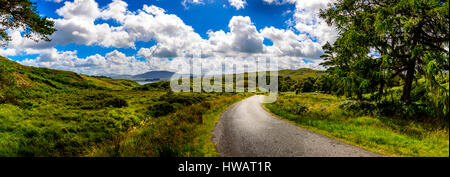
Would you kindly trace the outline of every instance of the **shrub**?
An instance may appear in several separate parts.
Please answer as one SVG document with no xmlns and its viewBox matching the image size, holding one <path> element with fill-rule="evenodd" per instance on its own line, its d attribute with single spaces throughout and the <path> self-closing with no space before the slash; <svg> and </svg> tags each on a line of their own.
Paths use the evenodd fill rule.
<svg viewBox="0 0 450 177">
<path fill-rule="evenodd" d="M 137 87 L 133 88 L 133 90 L 137 90 L 150 91 L 157 91 L 162 90 L 166 91 L 166 90 L 170 89 L 170 82 L 168 81 L 158 81 L 160 82 L 150 83 Z"/>
<path fill-rule="evenodd" d="M 128 105 L 127 101 L 123 99 L 112 96 L 114 95 L 104 93 L 100 93 L 98 94 L 90 95 L 86 96 L 79 102 L 74 106 L 81 106 L 82 109 L 100 109 L 106 107 L 111 107 L 118 108 L 127 107 Z"/>
<path fill-rule="evenodd" d="M 307 112 L 308 110 L 308 109 L 307 105 L 297 103 L 291 106 L 287 106 L 283 109 L 292 114 L 298 115 L 301 115 Z"/>
<path fill-rule="evenodd" d="M 387 101 L 383 101 L 379 103 L 378 103 L 376 107 L 377 107 L 377 111 L 376 109 L 377 114 L 384 116 L 393 117 L 398 117 L 411 119 L 422 120 L 432 115 L 432 108 L 431 108 L 425 104 L 417 103 L 413 103 L 409 105 L 399 102 Z"/>
<path fill-rule="evenodd" d="M 105 99 L 114 97 L 113 95 L 105 93 L 100 93 L 98 94 L 97 94 L 85 96 L 85 100 L 93 101 L 98 100 L 103 100 Z"/>
<path fill-rule="evenodd" d="M 161 96 L 159 100 L 161 101 L 165 101 L 172 104 L 177 103 L 181 104 L 185 106 L 188 106 L 202 101 L 205 100 L 206 97 L 201 95 L 192 95 L 174 94 L 170 92 L 166 94 Z"/>
<path fill-rule="evenodd" d="M 339 106 L 342 109 L 358 115 L 365 115 L 372 114 L 376 107 L 374 104 L 366 102 L 360 101 L 347 101 L 343 103 Z"/>
<path fill-rule="evenodd" d="M 114 99 L 107 100 L 104 105 L 105 106 L 107 107 L 110 106 L 117 108 L 128 107 L 128 104 L 126 100 L 119 98 L 112 98 Z"/>
<path fill-rule="evenodd" d="M 160 102 L 153 105 L 148 108 L 149 110 L 149 114 L 153 117 L 157 117 L 166 115 L 175 111 L 175 109 L 173 105 L 166 102 Z"/>
</svg>

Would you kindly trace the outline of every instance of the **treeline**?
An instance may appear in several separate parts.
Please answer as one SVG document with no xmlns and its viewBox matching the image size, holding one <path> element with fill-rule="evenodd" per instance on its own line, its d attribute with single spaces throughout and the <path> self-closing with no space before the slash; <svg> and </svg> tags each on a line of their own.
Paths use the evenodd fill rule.
<svg viewBox="0 0 450 177">
<path fill-rule="evenodd" d="M 321 74 L 321 75 L 313 77 L 307 77 L 303 79 L 293 79 L 289 76 L 279 76 L 278 81 L 279 79 L 279 91 L 282 92 L 296 92 L 296 94 L 298 94 L 302 92 L 315 92 L 332 93 L 334 88 L 334 84 L 333 81 L 329 75 L 325 74 Z"/>
</svg>

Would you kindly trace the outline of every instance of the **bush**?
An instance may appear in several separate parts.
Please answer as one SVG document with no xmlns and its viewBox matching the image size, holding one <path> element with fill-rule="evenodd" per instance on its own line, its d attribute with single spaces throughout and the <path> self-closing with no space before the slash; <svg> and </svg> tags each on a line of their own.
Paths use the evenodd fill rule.
<svg viewBox="0 0 450 177">
<path fill-rule="evenodd" d="M 376 111 L 376 107 L 374 104 L 366 102 L 360 101 L 347 101 L 343 103 L 339 106 L 342 109 L 358 115 L 367 115 L 372 114 L 375 109 Z"/>
<path fill-rule="evenodd" d="M 104 106 L 108 107 L 111 106 L 117 108 L 128 107 L 128 104 L 126 100 L 119 98 L 112 98 L 114 99 L 107 100 L 104 105 Z"/>
<path fill-rule="evenodd" d="M 172 104 L 178 103 L 184 105 L 184 106 L 188 106 L 202 101 L 205 100 L 206 97 L 201 95 L 195 94 L 197 95 L 192 95 L 174 94 L 170 92 L 166 94 L 161 96 L 159 100 L 161 101 L 165 101 Z"/>
<path fill-rule="evenodd" d="M 308 109 L 307 105 L 296 103 L 298 104 L 295 104 L 291 106 L 287 106 L 283 109 L 292 114 L 298 115 L 301 115 L 307 112 L 308 110 Z"/>
<path fill-rule="evenodd" d="M 413 103 L 409 105 L 399 102 L 386 101 L 382 101 L 382 102 L 377 104 L 377 111 L 376 109 L 377 114 L 384 116 L 393 117 L 399 117 L 407 119 L 411 119 L 422 120 L 432 115 L 432 108 L 431 108 L 425 104 L 417 103 Z"/>
<path fill-rule="evenodd" d="M 175 111 L 175 109 L 173 105 L 166 102 L 160 102 L 153 105 L 148 108 L 149 110 L 149 114 L 153 117 L 158 117 L 166 115 Z"/>
<path fill-rule="evenodd" d="M 101 109 L 106 107 L 110 107 L 119 108 L 128 107 L 128 104 L 126 100 L 119 98 L 112 96 L 114 95 L 104 93 L 100 93 L 100 94 L 89 95 L 84 97 L 81 101 L 76 104 L 75 106 L 81 106 L 82 109 Z"/>
<path fill-rule="evenodd" d="M 170 89 L 170 82 L 168 81 L 158 81 L 160 82 L 150 83 L 137 87 L 133 88 L 133 90 L 137 90 L 150 91 L 165 91 L 169 89 Z"/>
<path fill-rule="evenodd" d="M 113 98 L 114 96 L 110 94 L 104 93 L 101 93 L 92 95 L 85 96 L 85 98 L 84 99 L 89 101 L 104 100 L 109 98 Z"/>
</svg>

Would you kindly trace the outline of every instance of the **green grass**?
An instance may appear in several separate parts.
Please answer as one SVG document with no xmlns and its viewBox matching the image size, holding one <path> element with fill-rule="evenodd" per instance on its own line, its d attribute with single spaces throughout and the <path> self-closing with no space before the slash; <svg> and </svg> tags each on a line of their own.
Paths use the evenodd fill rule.
<svg viewBox="0 0 450 177">
<path fill-rule="evenodd" d="M 159 156 L 168 157 L 213 157 L 218 155 L 215 149 L 215 145 L 212 141 L 212 131 L 222 112 L 230 106 L 246 97 L 246 95 L 227 95 L 207 94 L 208 98 L 203 101 L 180 109 L 175 112 L 165 116 L 149 119 L 143 122 L 138 126 L 135 127 L 111 144 L 106 144 L 93 150 L 88 156 L 108 156 L 131 157 L 155 157 Z"/>
<path fill-rule="evenodd" d="M 291 93 L 282 93 L 276 103 L 264 105 L 268 110 L 282 118 L 290 121 L 298 125 L 328 136 L 374 151 L 387 155 L 394 156 L 421 157 L 449 157 L 449 134 L 448 129 L 441 129 L 434 125 L 426 123 L 396 118 L 377 116 L 372 114 L 362 115 L 341 109 L 340 105 L 347 101 L 330 95 L 314 93 L 305 93 L 298 95 Z"/>
<path fill-rule="evenodd" d="M 246 94 L 224 93 L 179 93 L 167 92 L 169 86 L 167 81 L 141 86 L 133 81 L 83 75 L 71 72 L 25 66 L 0 56 L 0 157 L 23 156 L 185 156 L 216 156 L 215 148 L 211 140 L 211 133 L 221 113 L 230 105 L 244 98 Z"/>
<path fill-rule="evenodd" d="M 242 96 L 227 98 L 222 98 L 225 100 L 220 101 L 221 105 L 216 106 L 212 109 L 211 109 L 203 115 L 203 123 L 199 126 L 198 126 L 196 131 L 199 136 L 194 139 L 194 143 L 198 148 L 200 150 L 199 153 L 192 155 L 199 157 L 215 157 L 220 156 L 216 150 L 216 145 L 212 141 L 212 132 L 214 129 L 217 122 L 219 121 L 221 114 L 233 104 L 247 97 L 247 95 Z"/>
<path fill-rule="evenodd" d="M 74 93 L 65 93 L 55 94 L 50 97 L 26 100 L 33 105 L 29 108 L 22 108 L 18 106 L 9 104 L 0 104 L 0 143 L 0 156 L 82 156 L 91 147 L 101 143 L 111 142 L 116 135 L 126 132 L 129 128 L 138 124 L 147 118 L 146 113 L 147 105 L 151 104 L 152 98 L 156 98 L 163 93 L 155 92 L 109 91 L 87 90 Z M 102 102 L 110 102 L 115 99 L 108 98 L 97 100 L 89 100 L 84 98 L 88 96 L 97 95 L 104 93 L 115 98 L 120 99 L 127 100 L 128 106 L 124 107 L 116 106 L 108 104 L 103 105 Z M 102 104 L 100 108 L 96 106 Z"/>
<path fill-rule="evenodd" d="M 165 92 L 147 91 L 80 90 L 73 93 L 64 93 L 54 94 L 50 97 L 35 99 L 26 99 L 32 105 L 29 109 L 10 104 L 0 104 L 0 156 L 180 156 L 184 157 L 197 156 L 216 156 L 215 148 L 211 140 L 211 133 L 222 112 L 232 104 L 244 98 L 246 95 L 224 94 L 207 94 L 181 93 L 182 97 L 175 97 L 176 102 L 170 103 L 176 107 L 174 112 L 165 116 L 153 117 L 149 114 L 149 107 L 161 101 L 162 97 L 165 101 L 169 101 Z M 117 106 L 113 104 L 105 104 L 117 99 L 126 101 L 126 106 Z M 189 102 L 189 99 L 197 100 L 200 94 L 203 100 L 197 102 Z M 183 105 L 187 99 L 190 104 Z"/>
</svg>

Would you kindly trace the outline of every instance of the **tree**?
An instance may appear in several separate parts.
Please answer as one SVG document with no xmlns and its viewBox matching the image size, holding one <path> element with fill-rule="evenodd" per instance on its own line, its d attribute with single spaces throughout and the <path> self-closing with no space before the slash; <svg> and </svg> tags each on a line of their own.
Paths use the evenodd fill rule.
<svg viewBox="0 0 450 177">
<path fill-rule="evenodd" d="M 28 0 L 0 0 L 0 40 L 3 44 L 11 40 L 9 35 L 7 33 L 7 29 L 19 29 L 23 30 L 23 36 L 31 39 L 35 41 L 43 40 L 50 41 L 49 36 L 57 30 L 53 28 L 54 22 L 49 20 L 45 17 L 40 17 L 36 9 L 36 3 L 32 2 Z"/>
<path fill-rule="evenodd" d="M 333 25 L 339 30 L 339 37 L 333 46 L 329 45 L 324 47 L 328 52 L 323 56 L 329 61 L 324 65 L 330 65 L 338 67 L 337 73 L 342 75 L 347 84 L 345 88 L 360 89 L 363 84 L 367 88 L 373 88 L 376 84 L 380 93 L 388 81 L 398 76 L 403 79 L 403 88 L 401 100 L 407 104 L 411 104 L 411 96 L 412 84 L 417 74 L 425 73 L 427 64 L 433 61 L 441 73 L 449 68 L 448 46 L 449 42 L 449 5 L 448 0 L 363 0 L 339 0 L 329 8 L 321 11 L 321 17 L 325 19 L 329 25 Z M 371 51 L 376 52 L 379 56 L 367 56 Z M 434 56 L 432 58 L 425 56 Z"/>
<path fill-rule="evenodd" d="M 312 77 L 309 77 L 305 79 L 302 86 L 302 92 L 313 92 L 314 90 L 314 85 L 316 81 L 316 78 Z"/>
</svg>

